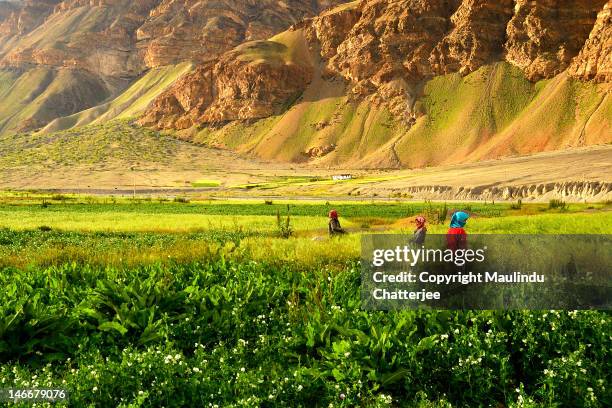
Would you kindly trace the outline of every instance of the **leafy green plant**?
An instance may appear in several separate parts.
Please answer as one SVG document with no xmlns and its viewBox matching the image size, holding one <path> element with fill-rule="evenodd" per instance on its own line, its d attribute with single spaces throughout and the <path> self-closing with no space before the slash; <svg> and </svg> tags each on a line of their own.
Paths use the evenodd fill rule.
<svg viewBox="0 0 612 408">
<path fill-rule="evenodd" d="M 445 223 L 448 215 L 448 210 L 447 203 L 445 202 L 443 207 L 439 209 L 438 214 L 438 223 L 443 224 Z"/>
<path fill-rule="evenodd" d="M 279 210 L 277 210 L 277 229 L 279 237 L 286 239 L 290 238 L 294 232 L 291 223 L 290 205 L 287 205 L 287 211 L 286 216 L 282 217 Z"/>
</svg>

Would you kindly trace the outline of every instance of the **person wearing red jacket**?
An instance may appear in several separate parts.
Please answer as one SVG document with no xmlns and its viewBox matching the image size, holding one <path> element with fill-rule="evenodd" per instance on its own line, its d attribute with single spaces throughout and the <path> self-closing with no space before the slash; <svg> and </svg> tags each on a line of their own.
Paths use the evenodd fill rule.
<svg viewBox="0 0 612 408">
<path fill-rule="evenodd" d="M 448 248 L 454 250 L 467 248 L 467 234 L 464 228 L 467 222 L 470 217 L 470 215 L 462 211 L 460 211 L 453 214 L 450 227 L 447 233 L 447 240 Z"/>
</svg>

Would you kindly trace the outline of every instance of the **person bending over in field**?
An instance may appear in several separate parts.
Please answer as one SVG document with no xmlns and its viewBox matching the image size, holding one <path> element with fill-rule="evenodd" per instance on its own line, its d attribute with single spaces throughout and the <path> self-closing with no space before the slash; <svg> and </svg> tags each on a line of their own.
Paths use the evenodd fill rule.
<svg viewBox="0 0 612 408">
<path fill-rule="evenodd" d="M 338 212 L 336 210 L 332 210 L 329 214 L 329 222 L 328 226 L 329 230 L 329 235 L 333 237 L 334 236 L 346 234 L 346 231 L 342 228 L 340 223 L 339 220 Z"/>
<path fill-rule="evenodd" d="M 450 227 L 447 233 L 447 238 L 448 248 L 454 250 L 467 248 L 467 234 L 465 228 L 467 221 L 470 217 L 470 215 L 462 211 L 460 211 L 453 214 L 451 221 Z"/>
<path fill-rule="evenodd" d="M 416 245 L 420 246 L 424 244 L 426 236 L 427 231 L 426 224 L 426 220 L 424 216 L 419 216 L 415 218 L 416 229 L 414 232 L 412 242 Z"/>
</svg>

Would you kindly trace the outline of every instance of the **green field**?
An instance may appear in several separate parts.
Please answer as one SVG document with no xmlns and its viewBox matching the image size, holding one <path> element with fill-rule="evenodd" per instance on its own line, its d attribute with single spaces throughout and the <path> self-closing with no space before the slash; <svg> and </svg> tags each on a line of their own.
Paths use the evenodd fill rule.
<svg viewBox="0 0 612 408">
<path fill-rule="evenodd" d="M 72 406 L 170 407 L 189 406 L 250 407 L 294 406 L 319 407 L 607 407 L 612 401 L 610 381 L 612 320 L 608 312 L 508 311 L 429 311 L 373 312 L 361 310 L 359 253 L 361 233 L 411 232 L 413 216 L 424 214 L 431 220 L 430 233 L 444 233 L 450 211 L 462 209 L 472 212 L 469 233 L 612 233 L 610 204 L 571 205 L 567 206 L 465 203 L 359 202 L 242 201 L 129 199 L 27 194 L 0 195 L 0 283 L 5 290 L 0 293 L 0 386 L 68 388 Z M 326 213 L 336 207 L 351 235 L 335 239 L 326 237 Z M 293 234 L 287 239 L 278 235 L 277 215 L 285 225 L 287 213 Z"/>
</svg>

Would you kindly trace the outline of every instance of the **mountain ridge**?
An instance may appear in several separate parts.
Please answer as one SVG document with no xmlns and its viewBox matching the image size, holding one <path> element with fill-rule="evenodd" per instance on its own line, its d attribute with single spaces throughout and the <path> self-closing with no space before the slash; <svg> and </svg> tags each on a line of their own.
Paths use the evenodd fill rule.
<svg viewBox="0 0 612 408">
<path fill-rule="evenodd" d="M 54 71 L 54 76 L 92 77 L 104 90 L 94 99 L 84 88 L 82 94 L 73 94 L 75 105 L 61 100 L 64 109 L 24 118 L 17 118 L 9 112 L 0 112 L 0 122 L 10 123 L 3 131 L 29 131 L 45 125 L 54 119 L 74 114 L 116 97 L 151 69 L 193 61 L 201 62 L 208 58 L 215 58 L 247 39 L 262 39 L 284 29 L 302 18 L 315 15 L 325 7 L 338 3 L 342 0 L 291 0 L 286 2 L 243 0 L 26 0 L 20 3 L 0 3 L 0 69 L 22 73 L 38 69 Z M 196 39 L 190 43 L 182 40 L 192 37 Z M 61 88 L 64 83 L 56 82 L 56 88 Z M 55 93 L 61 95 L 67 93 L 60 89 Z M 13 93 L 27 93 L 24 88 Z M 266 13 L 266 5 L 270 6 L 270 13 Z M 6 89 L 16 84 L 5 84 Z"/>
<path fill-rule="evenodd" d="M 21 6 L 0 4 L 0 96 L 13 103 L 0 104 L 0 132 L 55 131 L 109 120 L 135 118 L 138 123 L 188 140 L 269 160 L 325 166 L 353 166 L 363 168 L 409 168 L 462 163 L 612 142 L 612 103 L 610 96 L 612 77 L 612 1 L 508 0 L 442 0 L 276 1 L 192 0 L 89 0 L 26 0 Z M 24 80 L 34 75 L 38 82 Z"/>
<path fill-rule="evenodd" d="M 366 0 L 346 4 L 307 20 L 266 41 L 250 42 L 224 54 L 218 61 L 196 69 L 155 99 L 139 123 L 159 129 L 183 130 L 184 137 L 266 158 L 292 162 L 310 161 L 318 165 L 339 165 L 349 162 L 368 167 L 406 167 L 445 164 L 611 142 L 610 65 L 612 37 L 610 33 L 610 1 L 584 2 L 458 0 L 454 1 Z M 299 48 L 302 57 L 287 61 L 280 54 Z M 297 73 L 287 82 L 287 72 Z"/>
</svg>

